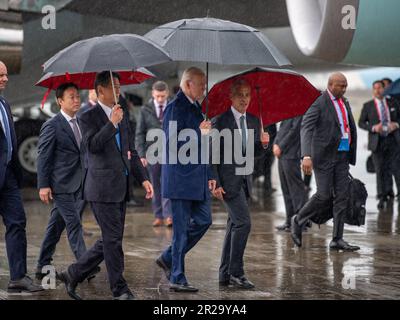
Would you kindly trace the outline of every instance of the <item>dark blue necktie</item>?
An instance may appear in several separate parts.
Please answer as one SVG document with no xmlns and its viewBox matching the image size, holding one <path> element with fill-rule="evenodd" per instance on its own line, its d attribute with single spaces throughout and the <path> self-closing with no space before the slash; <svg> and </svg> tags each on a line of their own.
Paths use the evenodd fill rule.
<svg viewBox="0 0 400 320">
<path fill-rule="evenodd" d="M 11 133 L 7 115 L 5 108 L 1 102 L 0 103 L 0 111 L 3 119 L 4 125 L 4 131 L 7 142 L 7 162 L 8 164 L 11 160 L 12 156 L 12 146 Z"/>
<path fill-rule="evenodd" d="M 242 135 L 242 152 L 244 156 L 246 153 L 247 135 L 245 123 L 245 116 L 241 116 L 240 119 L 240 127 Z"/>
<path fill-rule="evenodd" d="M 117 131 L 117 132 L 115 136 L 116 140 L 117 146 L 120 152 L 121 152 L 121 143 L 120 134 L 120 130 L 118 126 Z"/>
</svg>

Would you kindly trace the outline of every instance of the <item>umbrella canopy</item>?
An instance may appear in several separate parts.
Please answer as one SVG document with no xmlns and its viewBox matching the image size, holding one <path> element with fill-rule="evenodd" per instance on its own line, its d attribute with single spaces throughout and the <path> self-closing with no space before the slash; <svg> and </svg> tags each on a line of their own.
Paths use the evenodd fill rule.
<svg viewBox="0 0 400 320">
<path fill-rule="evenodd" d="M 55 75 L 51 72 L 44 75 L 35 85 L 51 89 L 55 89 L 62 84 L 69 82 L 76 84 L 80 89 L 93 89 L 96 76 L 96 72 L 81 73 L 73 74 L 66 73 L 59 75 Z M 143 82 L 150 78 L 155 77 L 151 72 L 144 68 L 140 68 L 136 71 L 116 71 L 120 76 L 120 85 L 125 85 L 138 84 Z"/>
<path fill-rule="evenodd" d="M 251 85 L 251 99 L 250 104 L 247 110 L 248 112 L 259 116 L 264 126 L 304 114 L 319 95 L 321 94 L 316 88 L 301 75 L 293 71 L 285 70 L 277 70 L 257 67 L 251 70 L 240 73 L 215 84 L 210 91 L 208 96 L 210 109 L 209 114 L 211 118 L 220 114 L 228 110 L 231 105 L 230 94 L 230 89 L 233 83 L 239 79 L 244 79 Z M 203 102 L 203 110 L 205 110 L 205 103 Z"/>
<path fill-rule="evenodd" d="M 248 26 L 230 21 L 206 17 L 206 18 L 183 19 L 162 25 L 148 32 L 145 36 L 161 46 L 169 53 L 171 58 L 176 61 L 192 61 L 231 65 L 235 64 L 248 65 L 260 65 L 272 67 L 279 67 L 291 65 L 289 61 L 272 43 L 269 39 L 258 30 Z"/>
<path fill-rule="evenodd" d="M 135 70 L 141 67 L 150 66 L 166 62 L 171 60 L 167 52 L 159 46 L 148 39 L 138 35 L 128 34 L 113 34 L 100 37 L 96 37 L 76 42 L 62 50 L 44 63 L 43 70 L 45 73 L 52 72 L 59 75 L 67 72 L 71 74 L 77 73 L 98 72 L 106 70 Z"/>
<path fill-rule="evenodd" d="M 397 96 L 399 96 L 400 94 L 400 78 L 390 84 L 388 88 L 385 90 L 384 95 Z"/>
</svg>

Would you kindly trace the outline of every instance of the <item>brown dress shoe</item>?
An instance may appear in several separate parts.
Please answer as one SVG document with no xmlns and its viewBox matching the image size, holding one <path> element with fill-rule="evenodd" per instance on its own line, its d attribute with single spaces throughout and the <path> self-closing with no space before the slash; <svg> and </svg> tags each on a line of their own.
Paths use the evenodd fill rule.
<svg viewBox="0 0 400 320">
<path fill-rule="evenodd" d="M 159 218 L 156 218 L 153 223 L 153 225 L 152 223 L 153 227 L 159 227 L 163 225 L 163 220 Z"/>
<path fill-rule="evenodd" d="M 173 221 L 171 217 L 167 217 L 169 218 L 166 218 L 164 222 L 165 226 L 170 227 L 172 227 Z"/>
</svg>

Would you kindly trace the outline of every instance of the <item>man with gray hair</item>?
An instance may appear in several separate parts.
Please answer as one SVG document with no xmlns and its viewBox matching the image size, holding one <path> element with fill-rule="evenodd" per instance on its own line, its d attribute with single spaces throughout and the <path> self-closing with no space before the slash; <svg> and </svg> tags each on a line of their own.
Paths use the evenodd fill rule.
<svg viewBox="0 0 400 320">
<path fill-rule="evenodd" d="M 150 164 L 146 158 L 146 153 L 148 149 L 154 142 L 149 142 L 145 140 L 148 132 L 153 129 L 162 129 L 163 117 L 168 102 L 169 90 L 167 83 L 163 81 L 156 81 L 152 87 L 152 97 L 148 104 L 144 105 L 141 109 L 138 125 L 136 131 L 136 148 L 142 162 L 143 166 L 148 168 L 151 180 L 154 190 L 154 195 L 152 201 L 152 207 L 155 218 L 153 223 L 153 227 L 159 227 L 165 224 L 168 227 L 172 227 L 172 221 L 170 199 L 162 198 L 161 191 L 161 164 L 159 163 Z"/>
<path fill-rule="evenodd" d="M 350 182 L 349 173 L 349 164 L 355 165 L 356 161 L 357 137 L 356 127 L 348 101 L 344 96 L 347 86 L 346 77 L 340 73 L 334 73 L 329 78 L 327 90 L 316 100 L 303 117 L 301 128 L 301 145 L 302 167 L 304 172 L 307 176 L 314 170 L 317 187 L 317 191 L 296 215 L 292 219 L 291 231 L 293 242 L 300 248 L 302 244 L 302 228 L 307 221 L 315 215 L 331 201 L 333 201 L 333 235 L 329 247 L 334 250 L 353 251 L 359 250 L 359 246 L 353 246 L 343 240 L 344 218 L 348 209 L 348 198 Z"/>
<path fill-rule="evenodd" d="M 189 284 L 185 275 L 185 255 L 193 248 L 206 232 L 211 224 L 210 190 L 214 191 L 216 183 L 210 165 L 201 163 L 201 154 L 205 151 L 201 149 L 201 130 L 207 130 L 211 128 L 211 122 L 205 121 L 198 100 L 204 96 L 206 78 L 203 71 L 194 67 L 185 70 L 182 76 L 180 90 L 173 101 L 168 105 L 164 116 L 163 127 L 166 137 L 166 141 L 164 150 L 166 162 L 162 167 L 162 196 L 171 200 L 173 223 L 173 236 L 172 243 L 155 262 L 163 269 L 167 278 L 171 284 L 170 290 L 178 292 L 196 292 L 199 290 Z M 176 141 L 177 135 L 169 128 L 175 125 L 178 136 L 183 130 L 188 129 L 195 132 L 195 143 L 199 146 L 198 153 L 195 157 L 196 161 L 191 160 L 185 164 L 178 156 L 182 147 L 188 141 Z M 175 150 L 170 149 L 170 144 L 177 146 Z"/>
</svg>

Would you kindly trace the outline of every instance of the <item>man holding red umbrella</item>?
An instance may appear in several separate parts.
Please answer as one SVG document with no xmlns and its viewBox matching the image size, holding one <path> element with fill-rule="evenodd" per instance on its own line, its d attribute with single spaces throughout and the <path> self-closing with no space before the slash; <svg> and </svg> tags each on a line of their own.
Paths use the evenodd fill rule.
<svg viewBox="0 0 400 320">
<path fill-rule="evenodd" d="M 237 169 L 242 167 L 236 160 L 236 154 L 233 158 L 233 162 L 225 159 L 226 149 L 232 147 L 232 144 L 226 143 L 224 139 L 220 144 L 219 150 L 212 149 L 220 154 L 220 163 L 213 165 L 214 173 L 217 179 L 217 187 L 213 194 L 217 198 L 223 201 L 228 212 L 228 217 L 226 234 L 223 246 L 221 262 L 219 273 L 219 281 L 220 285 L 225 286 L 231 284 L 236 287 L 246 289 L 254 288 L 253 283 L 246 278 L 243 265 L 243 257 L 248 237 L 251 227 L 250 215 L 248 205 L 252 187 L 252 178 L 251 174 L 239 175 Z M 262 132 L 259 119 L 246 111 L 249 105 L 251 97 L 251 88 L 248 82 L 242 79 L 238 79 L 233 83 L 230 94 L 232 105 L 226 112 L 213 119 L 213 128 L 220 132 L 227 129 L 234 135 L 234 131 L 238 130 L 240 134 L 241 144 L 242 155 L 247 158 L 255 155 L 249 154 L 249 150 L 255 150 L 256 155 L 262 152 L 264 148 L 268 146 L 269 141 L 269 137 L 268 133 Z M 254 139 L 250 139 L 249 132 L 254 130 Z M 249 148 L 249 144 L 254 141 L 254 148 Z M 235 153 L 234 149 L 230 154 Z"/>
</svg>

